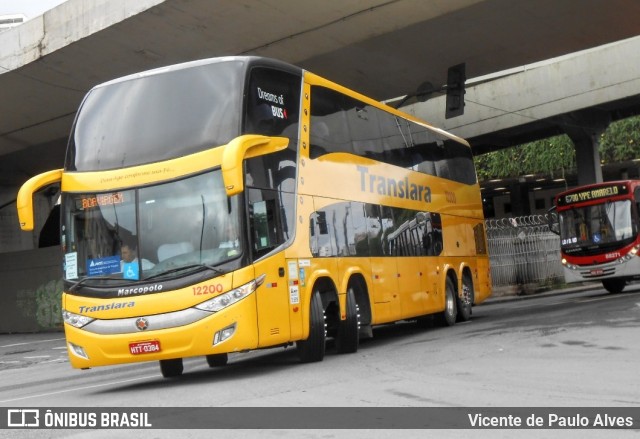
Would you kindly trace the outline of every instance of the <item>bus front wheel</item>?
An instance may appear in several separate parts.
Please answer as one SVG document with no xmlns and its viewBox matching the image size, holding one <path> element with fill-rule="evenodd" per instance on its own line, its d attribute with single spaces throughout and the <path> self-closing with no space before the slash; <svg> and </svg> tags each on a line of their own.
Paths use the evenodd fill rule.
<svg viewBox="0 0 640 439">
<path fill-rule="evenodd" d="M 206 356 L 206 360 L 210 368 L 218 367 L 222 367 L 226 365 L 227 365 L 228 360 L 228 356 L 227 352 L 222 354 L 214 354 L 208 355 Z"/>
<path fill-rule="evenodd" d="M 296 342 L 296 347 L 299 358 L 301 362 L 305 363 L 322 361 L 324 357 L 326 336 L 325 319 L 324 311 L 320 294 L 316 291 L 311 298 L 309 323 L 310 327 L 309 332 L 309 338 Z"/>
<path fill-rule="evenodd" d="M 617 294 L 622 292 L 626 285 L 626 279 L 614 278 L 612 279 L 606 279 L 602 280 L 603 287 L 610 293 Z"/>
<path fill-rule="evenodd" d="M 176 377 L 182 375 L 183 371 L 183 362 L 181 358 L 176 359 L 160 360 L 160 367 L 163 377 L 168 378 Z"/>
</svg>

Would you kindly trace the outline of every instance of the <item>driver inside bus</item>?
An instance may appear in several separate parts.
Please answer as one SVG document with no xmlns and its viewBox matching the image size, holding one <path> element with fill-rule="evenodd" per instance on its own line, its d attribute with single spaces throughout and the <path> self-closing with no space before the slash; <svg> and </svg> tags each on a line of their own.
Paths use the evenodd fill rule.
<svg viewBox="0 0 640 439">
<path fill-rule="evenodd" d="M 126 243 L 121 244 L 121 271 L 124 271 L 126 264 L 133 264 L 137 265 L 138 260 L 137 249 L 134 244 Z M 150 261 L 146 259 L 141 260 L 142 269 L 144 270 L 153 268 L 154 264 Z"/>
</svg>

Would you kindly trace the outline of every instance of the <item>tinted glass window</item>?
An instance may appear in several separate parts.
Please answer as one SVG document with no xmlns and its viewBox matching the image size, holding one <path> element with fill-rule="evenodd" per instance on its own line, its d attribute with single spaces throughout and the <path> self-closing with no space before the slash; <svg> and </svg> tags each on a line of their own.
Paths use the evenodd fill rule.
<svg viewBox="0 0 640 439">
<path fill-rule="evenodd" d="M 225 61 L 148 75 L 99 87 L 88 94 L 79 112 L 70 140 L 65 169 L 83 171 L 113 169 L 142 164 L 178 157 L 227 143 L 239 134 L 243 81 L 243 61 Z"/>
<path fill-rule="evenodd" d="M 332 90 L 321 87 L 313 87 L 311 94 L 310 157 L 314 159 L 325 154 L 341 152 L 354 154 L 431 175 L 467 184 L 476 184 L 476 175 L 470 148 L 421 125 L 407 120 Z"/>
<path fill-rule="evenodd" d="M 325 154 L 341 152 L 353 153 L 353 148 L 347 120 L 347 113 L 343 95 L 329 89 L 321 87 L 313 87 L 311 93 L 310 149 L 310 158 L 314 159 Z"/>
<path fill-rule="evenodd" d="M 355 256 L 438 256 L 443 250 L 442 226 L 440 214 L 354 202 L 337 202 L 311 214 L 311 252 L 316 257 Z"/>
<path fill-rule="evenodd" d="M 249 209 L 251 241 L 253 257 L 257 259 L 286 242 L 293 237 L 295 229 L 294 217 L 295 211 L 295 196 L 291 193 L 285 193 L 269 190 L 249 189 L 247 193 Z"/>
<path fill-rule="evenodd" d="M 300 76 L 278 70 L 257 67 L 251 70 L 249 79 L 243 132 L 249 134 L 258 134 L 270 136 L 284 136 L 290 139 L 287 149 L 276 153 L 255 157 L 245 161 L 246 171 L 247 198 L 249 209 L 253 256 L 259 258 L 291 239 L 295 229 L 295 189 L 297 166 L 297 154 L 301 81 Z"/>
<path fill-rule="evenodd" d="M 269 136 L 285 136 L 295 141 L 298 137 L 298 130 L 300 99 L 301 77 L 283 71 L 256 67 L 250 71 L 250 79 L 247 92 L 246 113 L 243 132 L 253 134 L 261 134 Z"/>
</svg>

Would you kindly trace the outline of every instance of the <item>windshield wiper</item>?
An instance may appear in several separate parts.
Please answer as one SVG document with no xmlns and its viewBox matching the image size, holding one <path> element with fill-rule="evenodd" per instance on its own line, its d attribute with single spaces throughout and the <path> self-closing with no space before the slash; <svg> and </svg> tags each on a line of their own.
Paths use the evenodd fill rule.
<svg viewBox="0 0 640 439">
<path fill-rule="evenodd" d="M 141 281 L 147 281 L 170 274 L 185 270 L 196 268 L 205 268 L 212 271 L 217 275 L 222 275 L 228 272 L 207 264 L 201 263 L 192 264 L 174 268 L 148 277 Z"/>
<path fill-rule="evenodd" d="M 122 280 L 122 278 L 118 278 L 110 276 L 104 275 L 102 276 L 86 276 L 82 277 L 73 283 L 68 289 L 69 292 L 72 292 L 87 281 L 88 280 L 103 280 L 107 279 L 114 280 Z"/>
</svg>

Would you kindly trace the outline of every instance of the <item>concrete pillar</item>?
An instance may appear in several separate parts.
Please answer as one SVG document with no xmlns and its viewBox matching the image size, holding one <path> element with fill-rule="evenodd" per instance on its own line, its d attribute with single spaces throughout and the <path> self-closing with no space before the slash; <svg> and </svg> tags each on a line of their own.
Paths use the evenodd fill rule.
<svg viewBox="0 0 640 439">
<path fill-rule="evenodd" d="M 563 128 L 574 144 L 576 155 L 576 160 L 578 180 L 578 185 L 582 185 L 602 182 L 603 180 L 599 152 L 599 141 L 601 136 L 611 121 L 608 113 L 596 110 L 586 110 L 572 113 L 563 117 L 562 120 Z"/>
<path fill-rule="evenodd" d="M 527 185 L 523 182 L 519 182 L 518 184 L 514 184 L 509 187 L 510 192 L 511 214 L 513 217 L 530 215 L 531 213 L 530 205 L 529 200 L 529 189 Z"/>
</svg>

